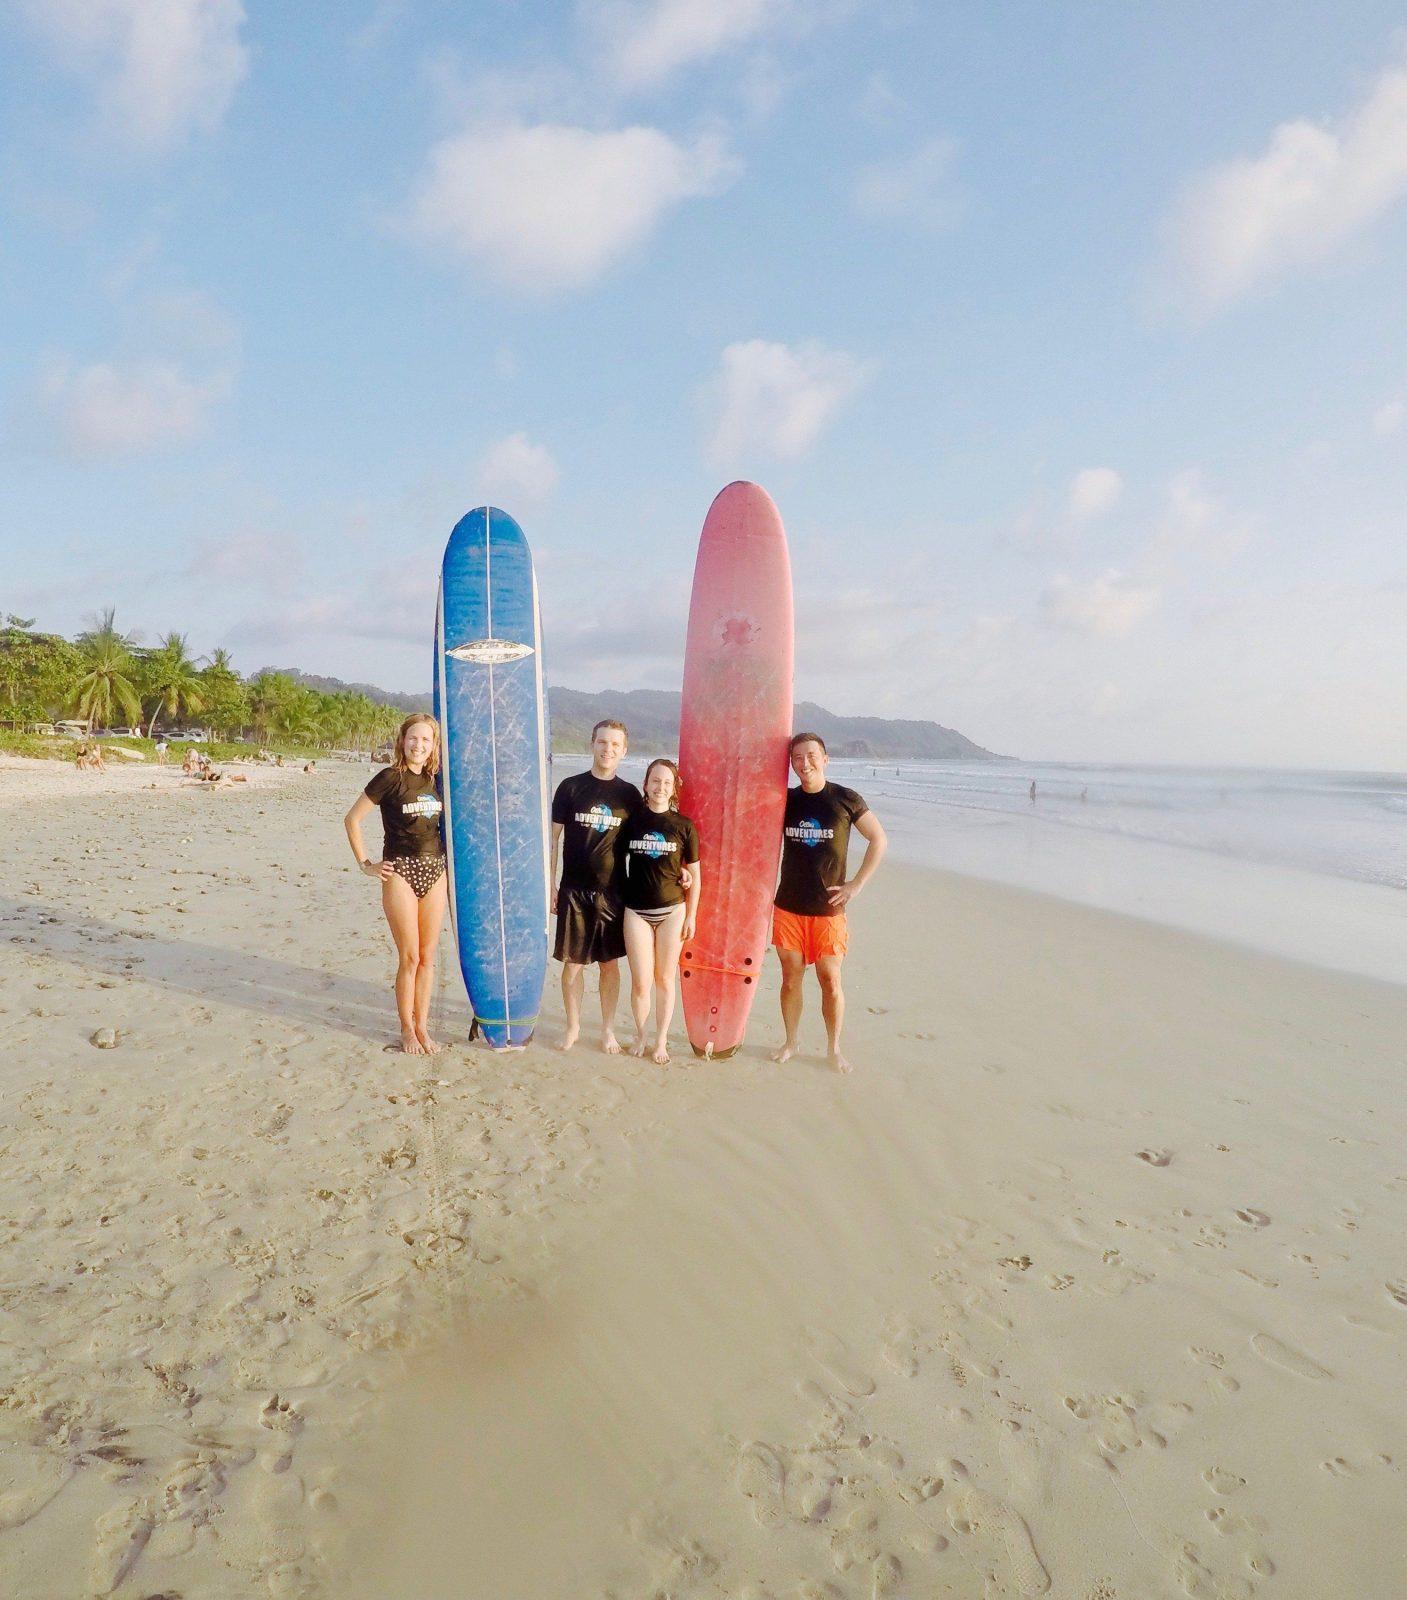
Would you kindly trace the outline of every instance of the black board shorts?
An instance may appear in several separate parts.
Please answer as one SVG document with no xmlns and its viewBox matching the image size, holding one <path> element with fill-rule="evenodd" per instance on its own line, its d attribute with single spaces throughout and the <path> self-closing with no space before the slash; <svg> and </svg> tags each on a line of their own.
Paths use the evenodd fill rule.
<svg viewBox="0 0 1407 1600">
<path fill-rule="evenodd" d="M 622 959 L 625 955 L 623 901 L 615 890 L 587 888 L 563 888 L 558 891 L 556 933 L 554 959 L 583 965 Z"/>
</svg>

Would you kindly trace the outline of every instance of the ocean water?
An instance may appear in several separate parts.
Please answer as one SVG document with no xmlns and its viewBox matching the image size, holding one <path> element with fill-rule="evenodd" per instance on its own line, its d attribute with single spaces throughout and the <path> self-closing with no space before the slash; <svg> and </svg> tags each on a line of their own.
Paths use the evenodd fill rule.
<svg viewBox="0 0 1407 1600">
<path fill-rule="evenodd" d="M 1407 774 L 1303 772 L 1003 763 L 835 761 L 829 776 L 859 790 L 888 827 L 895 856 L 1130 914 L 1305 961 L 1395 982 L 1407 982 Z"/>
<path fill-rule="evenodd" d="M 1275 865 L 1400 889 L 1407 888 L 1407 774 L 1267 771 L 1038 764 L 913 762 L 896 764 L 836 760 L 829 775 L 862 790 L 869 799 L 897 802 L 914 821 L 930 815 L 933 827 L 957 826 L 956 813 L 970 813 L 974 819 L 1022 817 L 1048 827 L 1150 842 L 1248 862 Z M 1028 796 L 1031 782 L 1037 785 L 1034 805 Z"/>
</svg>

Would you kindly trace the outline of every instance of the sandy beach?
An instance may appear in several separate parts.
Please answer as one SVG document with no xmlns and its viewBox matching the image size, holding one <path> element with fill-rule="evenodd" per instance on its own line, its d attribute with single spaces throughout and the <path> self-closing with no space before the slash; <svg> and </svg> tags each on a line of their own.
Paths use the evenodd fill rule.
<svg viewBox="0 0 1407 1600">
<path fill-rule="evenodd" d="M 354 875 L 339 820 L 367 769 L 254 770 L 241 788 L 186 785 L 174 770 L 92 773 L 0 759 L 0 1592 L 31 1600 L 288 1597 L 370 1600 L 874 1600 L 1027 1600 L 1349 1600 L 1406 1594 L 1407 1383 L 1407 987 L 1318 968 L 1100 910 L 891 859 L 853 914 L 847 1078 L 825 1071 L 813 989 L 801 1059 L 773 1067 L 777 976 L 770 972 L 744 1053 L 726 1065 L 654 1064 L 549 1048 L 560 1012 L 554 989 L 543 1043 L 501 1057 L 465 1047 L 466 1009 L 446 941 L 434 1024 L 453 1047 L 430 1061 L 392 1055 L 391 952 L 373 884 Z"/>
</svg>

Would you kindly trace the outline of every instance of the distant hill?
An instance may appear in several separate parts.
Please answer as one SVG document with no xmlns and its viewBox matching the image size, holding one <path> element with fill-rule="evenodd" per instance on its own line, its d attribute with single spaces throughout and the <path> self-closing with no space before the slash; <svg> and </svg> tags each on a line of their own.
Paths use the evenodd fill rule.
<svg viewBox="0 0 1407 1600">
<path fill-rule="evenodd" d="M 367 683 L 347 682 L 336 678 L 308 673 L 289 667 L 267 667 L 260 670 L 279 674 L 320 693 L 329 694 L 348 692 L 364 695 L 377 704 L 389 706 L 407 712 L 428 709 L 432 700 L 429 692 L 418 695 L 388 691 Z"/>
<path fill-rule="evenodd" d="M 808 701 L 795 706 L 793 728 L 819 732 L 833 756 L 891 759 L 1002 759 L 957 732 L 932 721 L 840 716 Z M 640 690 L 591 694 L 553 686 L 549 691 L 554 750 L 586 751 L 593 723 L 604 717 L 615 717 L 627 724 L 636 754 L 677 748 L 681 696 L 678 691 Z"/>
<path fill-rule="evenodd" d="M 832 755 L 858 758 L 1004 760 L 960 734 L 933 721 L 841 716 L 808 701 L 795 706 L 793 727 L 819 732 Z M 636 754 L 677 749 L 681 697 L 678 691 L 638 690 L 590 693 L 554 686 L 548 689 L 554 752 L 584 752 L 589 746 L 592 726 L 602 718 L 613 717 L 627 723 Z M 350 691 L 407 712 L 428 708 L 430 695 L 396 694 L 368 684 L 349 683 L 288 668 L 270 668 L 323 693 Z"/>
</svg>

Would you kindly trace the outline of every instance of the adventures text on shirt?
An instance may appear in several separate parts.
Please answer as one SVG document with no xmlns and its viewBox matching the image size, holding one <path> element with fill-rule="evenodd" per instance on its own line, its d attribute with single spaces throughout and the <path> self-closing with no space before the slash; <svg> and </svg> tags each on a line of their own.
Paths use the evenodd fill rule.
<svg viewBox="0 0 1407 1600">
<path fill-rule="evenodd" d="M 842 909 L 831 904 L 826 889 L 844 883 L 851 826 L 870 809 L 860 795 L 851 789 L 827 782 L 813 795 L 798 787 L 789 788 L 784 813 L 781 869 L 774 905 L 783 910 L 806 916 L 838 915 Z"/>
<path fill-rule="evenodd" d="M 637 786 L 620 778 L 598 779 L 589 771 L 564 779 L 555 790 L 552 807 L 552 822 L 563 826 L 563 865 L 561 885 L 564 889 L 619 889 L 621 882 L 619 828 L 642 802 Z"/>
</svg>

